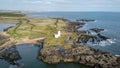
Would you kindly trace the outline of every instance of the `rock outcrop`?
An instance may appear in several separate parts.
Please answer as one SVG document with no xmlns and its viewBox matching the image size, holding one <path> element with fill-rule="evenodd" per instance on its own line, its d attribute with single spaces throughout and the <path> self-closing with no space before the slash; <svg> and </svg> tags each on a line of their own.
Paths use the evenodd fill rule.
<svg viewBox="0 0 120 68">
<path fill-rule="evenodd" d="M 72 22 L 68 24 L 68 27 L 66 27 L 66 31 L 73 34 L 73 33 L 77 35 L 77 39 L 72 39 L 72 37 L 69 37 L 73 40 L 72 41 L 68 40 L 67 41 L 66 43 L 70 41 L 70 42 L 74 44 L 70 44 L 70 48 L 67 49 L 63 47 L 67 46 L 69 45 L 59 46 L 60 45 L 52 46 L 53 45 L 49 46 L 44 46 L 44 45 L 43 43 L 43 47 L 39 52 L 38 59 L 39 59 L 47 63 L 52 64 L 56 64 L 62 62 L 73 62 L 77 63 L 84 64 L 91 66 L 95 68 L 119 68 L 120 66 L 120 57 L 117 57 L 110 53 L 101 51 L 90 47 L 86 45 L 84 45 L 88 42 L 92 42 L 93 44 L 98 42 L 98 43 L 102 41 L 104 41 L 108 39 L 111 39 L 105 36 L 100 34 L 100 32 L 104 30 L 105 29 L 97 29 L 99 28 L 90 29 L 96 33 L 95 35 L 88 31 L 87 32 L 85 31 L 78 30 L 78 28 L 82 26 L 87 22 L 95 21 L 96 20 L 92 20 L 82 19 L 77 22 Z M 82 22 L 84 23 L 81 23 Z"/>
<path fill-rule="evenodd" d="M 95 28 L 91 28 L 93 29 L 89 29 L 97 33 L 102 32 L 100 31 L 104 31 L 104 29 Z"/>
<path fill-rule="evenodd" d="M 47 63 L 52 64 L 54 64 L 62 62 L 76 62 L 81 64 L 85 64 L 91 66 L 93 66 L 95 68 L 119 68 L 120 64 L 120 60 L 119 57 L 114 56 L 110 53 L 99 51 L 101 50 L 96 50 L 92 48 L 85 45 L 77 45 L 72 48 L 70 49 L 65 49 L 61 47 L 54 46 L 46 47 L 42 49 L 41 50 L 39 53 L 38 59 L 39 58 L 41 60 L 42 60 Z"/>
<path fill-rule="evenodd" d="M 5 60 L 11 64 L 15 64 L 15 61 L 19 60 L 21 58 L 18 51 L 17 50 L 15 45 L 13 45 L 9 47 L 6 47 L 2 50 L 0 50 L 0 59 L 1 59 Z"/>
<path fill-rule="evenodd" d="M 10 37 L 5 35 L 2 33 L 0 33 L 0 45 L 10 40 Z"/>
<path fill-rule="evenodd" d="M 78 19 L 75 21 L 86 22 L 94 22 L 96 20 L 90 19 Z"/>
</svg>

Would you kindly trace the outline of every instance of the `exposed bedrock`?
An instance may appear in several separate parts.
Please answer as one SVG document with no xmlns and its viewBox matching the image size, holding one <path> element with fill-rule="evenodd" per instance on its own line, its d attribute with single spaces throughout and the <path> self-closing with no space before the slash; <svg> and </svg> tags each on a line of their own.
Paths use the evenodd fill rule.
<svg viewBox="0 0 120 68">
<path fill-rule="evenodd" d="M 93 29 L 89 29 L 97 33 L 102 32 L 100 31 L 104 31 L 104 29 L 96 28 L 91 28 Z"/>
<path fill-rule="evenodd" d="M 0 50 L 0 59 L 1 59 L 5 60 L 11 64 L 16 64 L 15 61 L 20 60 L 18 59 L 22 59 L 21 58 L 18 51 L 17 50 L 15 45 L 13 45 L 9 47 L 6 47 L 2 50 Z"/>
<path fill-rule="evenodd" d="M 99 34 L 95 35 L 95 36 L 87 34 L 82 34 L 78 37 L 78 41 L 76 42 L 80 43 L 84 43 L 83 44 L 90 42 L 94 44 L 95 43 L 100 43 L 102 41 L 106 41 L 107 39 L 111 39 L 103 35 Z"/>
<path fill-rule="evenodd" d="M 84 22 L 94 22 L 96 20 L 90 19 L 78 19 L 75 21 Z"/>
<path fill-rule="evenodd" d="M 98 44 L 102 41 L 107 41 L 109 38 L 110 40 L 110 38 L 104 35 L 99 33 L 93 32 L 90 30 L 83 31 L 79 30 L 80 31 L 76 31 L 76 33 L 78 36 L 78 41 L 76 42 L 80 43 L 84 43 L 82 44 L 88 43 L 89 43 L 89 42 L 94 44 Z M 109 41 L 108 40 L 108 42 L 109 42 Z"/>
<path fill-rule="evenodd" d="M 67 50 L 61 47 L 52 46 L 50 47 L 46 47 L 42 49 L 41 50 L 39 53 L 38 59 L 39 58 L 41 60 L 42 60 L 47 63 L 52 64 L 54 64 L 62 62 L 77 62 L 81 64 L 84 64 L 95 67 L 96 68 L 118 68 L 120 65 L 120 58 L 112 55 L 111 53 L 103 52 L 99 50 L 96 50 L 92 48 L 85 45 L 77 45 L 73 48 L 67 49 Z"/>
</svg>

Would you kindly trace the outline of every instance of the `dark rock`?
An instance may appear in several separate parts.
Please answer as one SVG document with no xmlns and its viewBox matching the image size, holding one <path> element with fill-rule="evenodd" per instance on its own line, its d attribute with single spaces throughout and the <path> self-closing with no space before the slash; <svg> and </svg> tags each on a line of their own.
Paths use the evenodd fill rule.
<svg viewBox="0 0 120 68">
<path fill-rule="evenodd" d="M 79 26 L 77 26 L 76 29 L 82 28 L 84 26 L 81 25 Z"/>
<path fill-rule="evenodd" d="M 101 38 L 103 40 L 104 40 L 111 39 L 107 37 L 100 34 L 97 34 L 97 36 Z"/>
<path fill-rule="evenodd" d="M 89 34 L 87 33 L 86 35 L 86 32 L 82 31 L 76 31 L 77 36 L 78 34 L 78 38 L 77 42 L 80 43 L 85 44 L 89 42 L 94 44 L 98 44 L 102 41 L 107 41 L 105 40 L 111 39 L 106 36 L 99 34 L 95 35 Z"/>
<path fill-rule="evenodd" d="M 117 60 L 120 64 L 120 57 L 118 57 Z"/>
<path fill-rule="evenodd" d="M 0 51 L 0 59 L 6 60 L 7 61 L 11 64 L 14 64 L 14 61 L 16 61 L 20 59 L 21 58 L 18 51 L 17 52 L 16 47 L 12 46 L 13 47 L 6 47 L 4 50 Z"/>
<path fill-rule="evenodd" d="M 68 26 L 66 28 L 68 32 L 73 32 L 77 31 L 77 29 L 82 27 L 85 23 L 81 22 L 69 22 Z"/>
<path fill-rule="evenodd" d="M 84 22 L 94 22 L 96 20 L 88 19 L 79 19 L 75 21 Z"/>
<path fill-rule="evenodd" d="M 7 30 L 11 28 L 15 26 L 11 26 L 9 27 L 4 29 L 3 31 L 9 31 Z"/>
<path fill-rule="evenodd" d="M 91 28 L 93 29 L 89 29 L 97 33 L 102 32 L 100 31 L 104 31 L 104 29 L 95 28 Z"/>
</svg>

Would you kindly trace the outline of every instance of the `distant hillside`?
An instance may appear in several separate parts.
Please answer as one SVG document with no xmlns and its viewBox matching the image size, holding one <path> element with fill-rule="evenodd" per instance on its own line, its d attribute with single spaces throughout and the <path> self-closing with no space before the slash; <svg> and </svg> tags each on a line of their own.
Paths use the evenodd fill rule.
<svg viewBox="0 0 120 68">
<path fill-rule="evenodd" d="M 23 17 L 27 15 L 20 12 L 6 12 L 0 11 L 0 17 Z"/>
</svg>

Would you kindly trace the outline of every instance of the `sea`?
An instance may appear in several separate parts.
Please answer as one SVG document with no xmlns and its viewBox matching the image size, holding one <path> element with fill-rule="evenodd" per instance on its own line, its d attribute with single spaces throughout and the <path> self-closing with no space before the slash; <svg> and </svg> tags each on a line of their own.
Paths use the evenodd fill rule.
<svg viewBox="0 0 120 68">
<path fill-rule="evenodd" d="M 104 29 L 104 31 L 100 33 L 102 34 L 110 38 L 111 38 L 110 42 L 109 44 L 95 45 L 87 45 L 96 49 L 98 49 L 104 51 L 109 52 L 115 55 L 120 56 L 120 13 L 118 12 L 27 12 L 28 16 L 32 18 L 65 18 L 71 21 L 76 21 L 78 19 L 91 19 L 96 21 L 94 22 L 89 22 L 84 25 L 82 29 L 87 30 L 93 28 L 100 28 Z M 21 46 L 17 46 L 17 50 L 18 50 L 20 54 L 22 59 L 18 61 L 23 65 L 21 68 L 68 68 L 66 67 L 73 68 L 91 68 L 88 66 L 75 63 L 62 63 L 53 65 L 47 64 L 37 59 L 38 52 L 39 48 L 34 46 L 33 44 L 22 44 Z M 5 61 L 4 60 L 0 60 L 0 68 L 15 68 L 15 66 L 9 64 Z M 9 27 L 9 26 L 13 26 L 16 24 L 6 24 L 3 22 L 1 23 L 0 24 L 0 32 L 3 32 L 3 29 Z"/>
</svg>

